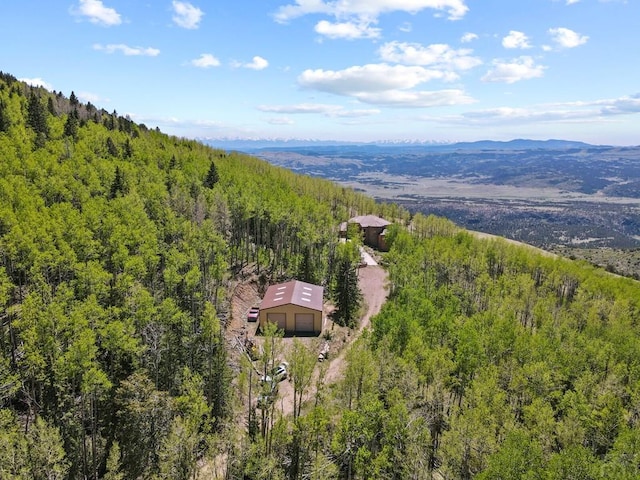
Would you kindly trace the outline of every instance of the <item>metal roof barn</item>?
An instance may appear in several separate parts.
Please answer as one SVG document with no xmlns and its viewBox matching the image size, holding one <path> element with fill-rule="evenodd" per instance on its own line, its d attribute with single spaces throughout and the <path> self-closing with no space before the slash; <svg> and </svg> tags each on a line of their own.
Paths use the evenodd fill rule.
<svg viewBox="0 0 640 480">
<path fill-rule="evenodd" d="M 269 286 L 261 303 L 259 319 L 261 329 L 269 322 L 274 323 L 287 334 L 320 334 L 323 327 L 323 287 L 299 281 L 295 280 L 288 282 Z"/>
</svg>

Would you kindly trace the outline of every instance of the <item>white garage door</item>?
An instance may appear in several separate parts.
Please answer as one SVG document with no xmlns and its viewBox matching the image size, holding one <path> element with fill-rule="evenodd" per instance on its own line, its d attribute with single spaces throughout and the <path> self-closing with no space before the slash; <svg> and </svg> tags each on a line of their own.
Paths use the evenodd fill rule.
<svg viewBox="0 0 640 480">
<path fill-rule="evenodd" d="M 267 316 L 267 321 L 271 323 L 275 323 L 277 325 L 278 329 L 285 330 L 286 326 L 286 314 L 284 313 L 268 313 Z"/>
<path fill-rule="evenodd" d="M 314 332 L 314 315 L 309 313 L 297 313 L 295 316 L 295 330 L 298 332 Z"/>
</svg>

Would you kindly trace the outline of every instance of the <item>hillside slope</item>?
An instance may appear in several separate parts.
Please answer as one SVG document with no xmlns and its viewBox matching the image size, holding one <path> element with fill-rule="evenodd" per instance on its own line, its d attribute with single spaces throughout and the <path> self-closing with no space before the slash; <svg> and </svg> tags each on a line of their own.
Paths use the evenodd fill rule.
<svg viewBox="0 0 640 480">
<path fill-rule="evenodd" d="M 359 209 L 382 213 L 386 206 L 326 181 L 299 176 L 247 155 L 229 154 L 186 139 L 171 137 L 89 104 L 81 104 L 75 96 L 30 87 L 7 74 L 0 74 L 0 446 L 0 478 L 100 478 L 109 472 L 129 478 L 171 477 L 177 470 L 191 476 L 198 461 L 215 450 L 207 447 L 225 439 L 226 420 L 236 405 L 226 351 L 221 333 L 229 319 L 228 286 L 247 270 L 258 277 L 261 286 L 294 276 L 326 284 L 330 283 L 338 223 Z M 46 465 L 37 459 L 47 455 Z"/>
</svg>

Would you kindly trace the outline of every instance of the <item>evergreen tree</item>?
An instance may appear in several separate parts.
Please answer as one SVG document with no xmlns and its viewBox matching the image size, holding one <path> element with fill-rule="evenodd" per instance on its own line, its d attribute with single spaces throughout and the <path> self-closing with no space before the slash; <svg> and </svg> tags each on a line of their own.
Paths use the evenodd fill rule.
<svg viewBox="0 0 640 480">
<path fill-rule="evenodd" d="M 123 175 L 119 167 L 117 165 L 116 167 L 114 180 L 111 186 L 109 198 L 111 199 L 116 198 L 120 194 L 125 193 L 125 187 Z"/>
<path fill-rule="evenodd" d="M 27 124 L 38 134 L 44 135 L 45 139 L 48 137 L 49 131 L 47 123 L 46 111 L 38 95 L 32 90 L 29 98 L 28 109 Z"/>
<path fill-rule="evenodd" d="M 115 111 L 111 114 L 103 110 L 104 113 L 103 118 L 103 123 L 106 128 L 110 130 L 115 130 L 117 125 L 117 112 Z"/>
<path fill-rule="evenodd" d="M 206 177 L 204 182 L 204 186 L 207 188 L 213 188 L 213 187 L 219 180 L 219 175 L 215 164 L 212 160 Z"/>
<path fill-rule="evenodd" d="M 133 148 L 129 139 L 127 138 L 124 145 L 123 150 L 123 154 L 124 158 L 131 158 L 133 154 Z"/>
<path fill-rule="evenodd" d="M 65 123 L 64 130 L 64 134 L 71 137 L 75 140 L 77 140 L 78 128 L 79 122 L 77 109 L 74 108 L 68 115 Z"/>
<path fill-rule="evenodd" d="M 0 99 L 0 132 L 7 132 L 11 125 L 11 121 L 9 115 L 8 109 L 4 101 L 5 100 Z"/>
<path fill-rule="evenodd" d="M 47 101 L 47 110 L 51 116 L 57 116 L 57 110 L 54 103 L 53 98 L 54 97 L 49 97 Z"/>
<path fill-rule="evenodd" d="M 334 319 L 338 324 L 352 328 L 356 326 L 357 315 L 360 308 L 362 297 L 358 284 L 358 273 L 357 271 L 360 259 L 360 254 L 357 244 L 353 242 L 342 243 L 337 250 L 337 261 L 336 277 L 334 285 L 334 293 L 336 308 L 334 315 Z"/>
<path fill-rule="evenodd" d="M 300 262 L 298 267 L 297 278 L 301 281 L 314 284 L 318 282 L 317 281 L 316 268 L 312 260 L 310 247 L 306 245 L 302 253 L 302 258 Z"/>
<path fill-rule="evenodd" d="M 111 137 L 108 137 L 106 141 L 107 150 L 109 154 L 110 155 L 114 157 L 119 157 L 119 152 L 117 147 Z"/>
</svg>

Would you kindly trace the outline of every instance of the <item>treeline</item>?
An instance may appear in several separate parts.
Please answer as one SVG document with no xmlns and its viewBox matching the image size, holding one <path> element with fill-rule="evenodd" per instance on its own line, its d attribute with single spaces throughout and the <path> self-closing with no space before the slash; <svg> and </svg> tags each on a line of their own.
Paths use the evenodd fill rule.
<svg viewBox="0 0 640 480">
<path fill-rule="evenodd" d="M 298 176 L 248 156 L 212 149 L 194 141 L 172 137 L 113 113 L 79 102 L 76 97 L 28 86 L 8 74 L 0 73 L 0 478 L 191 478 L 199 461 L 217 453 L 216 446 L 226 434 L 234 401 L 223 334 L 228 318 L 228 292 L 236 276 L 255 271 L 265 285 L 274 280 L 296 276 L 330 285 L 335 261 L 338 223 L 357 213 L 373 211 L 388 215 L 398 215 L 396 207 L 375 204 L 371 199 L 324 181 Z"/>
</svg>

